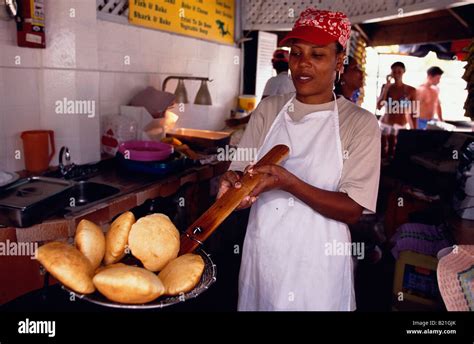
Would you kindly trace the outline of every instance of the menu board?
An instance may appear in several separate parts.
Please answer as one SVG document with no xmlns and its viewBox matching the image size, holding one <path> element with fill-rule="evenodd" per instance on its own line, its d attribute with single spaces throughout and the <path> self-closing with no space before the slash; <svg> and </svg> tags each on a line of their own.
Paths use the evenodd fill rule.
<svg viewBox="0 0 474 344">
<path fill-rule="evenodd" d="M 129 0 L 129 22 L 133 24 L 150 28 L 162 30 L 193 37 L 229 44 L 234 44 L 235 9 L 234 0 Z"/>
<path fill-rule="evenodd" d="M 267 82 L 270 78 L 274 76 L 274 70 L 273 66 L 272 61 L 273 54 L 277 47 L 278 41 L 278 36 L 275 34 L 262 31 L 258 31 L 258 35 L 257 58 L 255 95 L 259 101 L 263 94 L 264 89 Z"/>
</svg>

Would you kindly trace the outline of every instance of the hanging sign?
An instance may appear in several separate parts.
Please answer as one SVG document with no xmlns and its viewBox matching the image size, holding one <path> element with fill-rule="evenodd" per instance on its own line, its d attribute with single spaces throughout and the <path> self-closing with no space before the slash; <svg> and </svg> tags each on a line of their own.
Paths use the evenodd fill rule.
<svg viewBox="0 0 474 344">
<path fill-rule="evenodd" d="M 129 0 L 129 22 L 135 25 L 161 30 L 222 43 L 233 44 L 234 40 L 235 9 L 234 0 Z"/>
</svg>

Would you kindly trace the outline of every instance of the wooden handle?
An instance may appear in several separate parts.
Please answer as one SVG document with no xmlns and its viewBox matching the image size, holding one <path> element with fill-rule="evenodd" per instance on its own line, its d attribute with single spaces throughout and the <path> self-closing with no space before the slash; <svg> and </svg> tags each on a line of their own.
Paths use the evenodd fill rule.
<svg viewBox="0 0 474 344">
<path fill-rule="evenodd" d="M 244 198 L 249 195 L 264 175 L 258 174 L 251 175 L 247 173 L 243 175 L 241 182 L 241 188 L 232 188 L 224 194 L 201 216 L 191 225 L 181 237 L 180 255 L 194 251 L 199 246 L 199 242 L 204 242 L 217 228 L 237 207 Z M 271 164 L 279 164 L 289 153 L 289 148 L 285 145 L 278 145 L 273 148 L 255 164 L 255 167 Z"/>
</svg>

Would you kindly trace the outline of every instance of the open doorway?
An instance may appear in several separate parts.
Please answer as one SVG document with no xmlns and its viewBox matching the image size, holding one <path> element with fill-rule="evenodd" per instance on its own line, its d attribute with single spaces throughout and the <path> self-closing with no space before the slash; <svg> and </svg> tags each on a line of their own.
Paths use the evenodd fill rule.
<svg viewBox="0 0 474 344">
<path fill-rule="evenodd" d="M 386 81 L 386 75 L 390 73 L 390 66 L 395 62 L 400 61 L 407 67 L 404 77 L 404 83 L 416 88 L 426 81 L 428 67 L 439 66 L 444 72 L 438 86 L 440 91 L 439 96 L 443 111 L 443 116 L 444 120 L 458 121 L 465 120 L 463 106 L 467 96 L 466 83 L 462 78 L 466 61 L 439 59 L 435 53 L 431 51 L 424 57 L 418 57 L 394 53 L 399 51 L 398 46 L 382 46 L 380 47 L 367 47 L 366 52 L 366 59 L 365 96 L 361 106 L 369 111 L 378 115 L 383 115 L 385 109 L 376 110 L 376 106 L 377 98 L 380 94 L 382 86 Z"/>
</svg>

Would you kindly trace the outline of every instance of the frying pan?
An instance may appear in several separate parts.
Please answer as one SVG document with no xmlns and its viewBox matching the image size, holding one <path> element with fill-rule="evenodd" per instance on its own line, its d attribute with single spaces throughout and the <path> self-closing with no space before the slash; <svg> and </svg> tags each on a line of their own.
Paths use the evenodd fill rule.
<svg viewBox="0 0 474 344">
<path fill-rule="evenodd" d="M 62 288 L 71 295 L 74 294 L 76 298 L 96 304 L 107 307 L 123 309 L 149 309 L 162 308 L 180 303 L 196 297 L 208 289 L 216 280 L 216 266 L 211 259 L 209 254 L 207 254 L 204 250 L 200 249 L 195 252 L 195 253 L 200 255 L 203 259 L 205 264 L 204 271 L 199 282 L 190 292 L 175 296 L 162 296 L 151 302 L 144 304 L 124 304 L 108 300 L 108 299 L 97 291 L 91 294 L 86 295 L 84 294 L 80 294 L 69 289 L 63 285 Z"/>
</svg>

